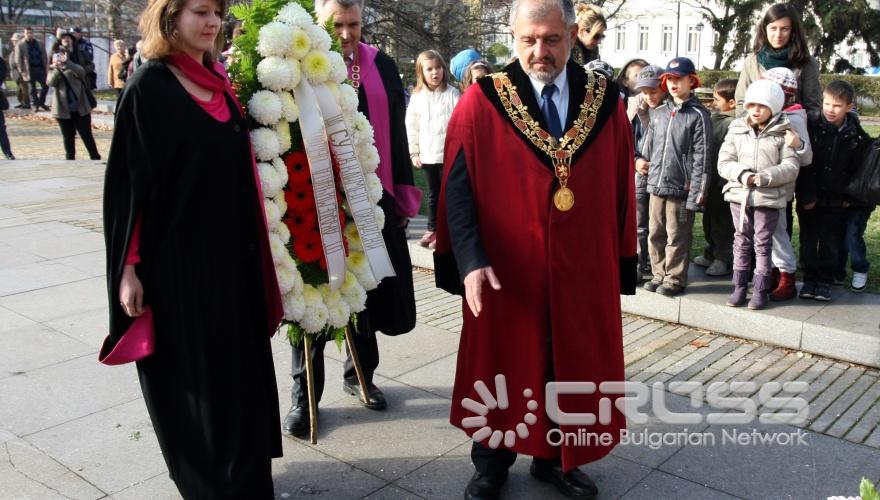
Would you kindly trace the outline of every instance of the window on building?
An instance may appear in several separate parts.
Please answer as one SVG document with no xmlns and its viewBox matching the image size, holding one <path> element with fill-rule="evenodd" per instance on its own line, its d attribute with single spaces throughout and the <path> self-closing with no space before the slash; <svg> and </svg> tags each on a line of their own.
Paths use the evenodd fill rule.
<svg viewBox="0 0 880 500">
<path fill-rule="evenodd" d="M 697 27 L 698 26 L 688 26 L 687 33 L 687 53 L 697 53 L 699 47 L 701 34 Z"/>
<path fill-rule="evenodd" d="M 649 32 L 649 26 L 645 25 L 639 25 L 639 35 L 638 50 L 641 52 L 648 50 Z"/>
<path fill-rule="evenodd" d="M 865 61 L 865 52 L 856 52 L 852 60 L 852 65 L 857 68 L 860 68 L 866 66 Z"/>
<path fill-rule="evenodd" d="M 626 34 L 624 25 L 616 29 L 615 46 L 615 51 L 624 51 L 625 49 Z"/>
<path fill-rule="evenodd" d="M 663 25 L 662 30 L 662 44 L 661 48 L 662 52 L 667 53 L 671 53 L 673 50 L 673 25 Z"/>
</svg>

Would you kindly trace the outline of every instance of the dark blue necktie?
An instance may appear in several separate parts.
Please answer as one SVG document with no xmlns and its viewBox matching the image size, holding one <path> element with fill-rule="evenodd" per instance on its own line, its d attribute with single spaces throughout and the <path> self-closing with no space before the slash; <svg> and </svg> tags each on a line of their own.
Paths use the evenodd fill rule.
<svg viewBox="0 0 880 500">
<path fill-rule="evenodd" d="M 542 104 L 541 108 L 551 136 L 557 139 L 561 138 L 563 133 L 557 108 L 552 100 L 553 94 L 556 92 L 557 88 L 554 83 L 543 87 L 541 92 L 542 100 Z"/>
</svg>

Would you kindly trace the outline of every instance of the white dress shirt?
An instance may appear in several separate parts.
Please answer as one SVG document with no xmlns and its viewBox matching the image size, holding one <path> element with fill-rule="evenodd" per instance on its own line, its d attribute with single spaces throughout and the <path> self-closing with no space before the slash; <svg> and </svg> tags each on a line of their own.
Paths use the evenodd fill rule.
<svg viewBox="0 0 880 500">
<path fill-rule="evenodd" d="M 556 107 L 561 121 L 560 128 L 563 133 L 567 131 L 565 127 L 567 122 L 567 116 L 569 100 L 569 88 L 567 84 L 567 71 L 565 67 L 552 83 L 557 87 L 557 91 L 553 95 L 551 99 Z M 543 98 L 541 94 L 545 84 L 529 76 L 538 105 L 541 106 L 543 102 Z"/>
</svg>

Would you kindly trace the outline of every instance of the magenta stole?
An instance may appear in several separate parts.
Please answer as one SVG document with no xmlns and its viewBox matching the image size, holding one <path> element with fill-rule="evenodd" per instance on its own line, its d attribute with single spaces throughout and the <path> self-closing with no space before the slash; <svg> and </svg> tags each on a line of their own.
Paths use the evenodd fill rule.
<svg viewBox="0 0 880 500">
<path fill-rule="evenodd" d="M 392 169 L 391 129 L 389 104 L 388 97 L 384 84 L 375 63 L 378 49 L 361 42 L 358 46 L 358 60 L 361 70 L 361 81 L 366 95 L 369 114 L 369 119 L 374 131 L 375 144 L 377 148 L 380 160 L 378 168 L 376 172 L 381 181 L 384 191 L 394 199 L 398 214 L 407 217 L 412 217 L 418 214 L 422 194 L 420 190 L 414 186 L 403 184 L 394 184 Z M 352 70 L 349 66 L 349 78 Z"/>
</svg>

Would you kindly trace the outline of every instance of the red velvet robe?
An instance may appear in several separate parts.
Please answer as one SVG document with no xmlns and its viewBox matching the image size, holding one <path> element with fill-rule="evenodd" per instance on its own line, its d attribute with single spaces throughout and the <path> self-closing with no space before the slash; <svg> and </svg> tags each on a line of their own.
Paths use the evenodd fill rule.
<svg viewBox="0 0 880 500">
<path fill-rule="evenodd" d="M 462 419 L 477 415 L 460 404 L 466 398 L 482 401 L 473 384 L 481 379 L 495 394 L 495 375 L 505 375 L 510 408 L 488 411 L 488 426 L 495 430 L 514 430 L 524 419 L 530 399 L 538 403 L 535 425 L 528 425 L 529 437 L 516 439 L 512 451 L 542 458 L 561 457 L 565 471 L 603 457 L 617 444 L 626 418 L 614 407 L 610 424 L 582 427 L 586 433 L 611 433 L 612 444 L 605 446 L 553 446 L 548 443 L 547 432 L 559 427 L 546 416 L 545 384 L 550 381 L 624 381 L 624 371 L 620 301 L 622 262 L 635 262 L 636 238 L 632 132 L 616 86 L 609 82 L 595 126 L 573 161 L 568 185 L 575 195 L 574 207 L 566 213 L 555 208 L 551 199 L 559 184 L 547 161 L 515 127 L 500 106 L 489 76 L 466 93 L 455 110 L 447 131 L 445 176 L 439 204 L 436 258 L 451 254 L 445 199 L 446 180 L 458 151 L 464 152 L 485 253 L 503 288 L 497 292 L 484 285 L 480 318 L 474 317 L 463 299 L 463 322 L 450 421 L 470 435 L 479 429 L 463 427 Z M 599 414 L 600 393 L 589 395 L 563 396 L 559 405 L 564 412 Z M 578 99 L 569 110 L 567 130 L 583 100 L 586 77 L 581 67 L 569 63 L 570 99 Z M 533 117 L 538 119 L 532 90 L 517 62 L 506 69 Z M 578 432 L 578 426 L 561 426 L 563 433 Z M 526 389 L 534 391 L 531 398 L 523 396 Z"/>
</svg>

